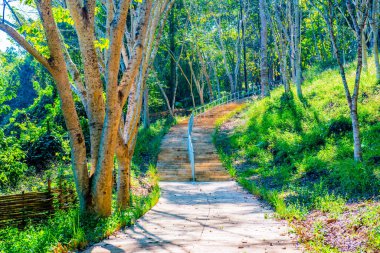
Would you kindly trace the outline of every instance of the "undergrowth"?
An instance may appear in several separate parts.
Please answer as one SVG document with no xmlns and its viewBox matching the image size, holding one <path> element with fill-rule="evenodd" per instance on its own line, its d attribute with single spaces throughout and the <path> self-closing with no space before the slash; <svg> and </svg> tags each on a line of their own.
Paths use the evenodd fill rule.
<svg viewBox="0 0 380 253">
<path fill-rule="evenodd" d="M 0 230 L 0 253 L 7 253 L 32 252 L 67 252 L 74 249 L 82 249 L 91 244 L 99 241 L 109 236 L 123 227 L 133 225 L 135 221 L 153 207 L 157 202 L 160 194 L 157 184 L 149 195 L 140 197 L 135 195 L 133 198 L 133 206 L 126 211 L 120 212 L 115 211 L 110 217 L 100 219 L 81 217 L 78 209 L 73 209 L 66 212 L 60 211 L 48 220 L 38 224 L 31 224 L 24 230 L 19 230 L 14 227 Z"/>
<path fill-rule="evenodd" d="M 265 98 L 250 105 L 239 117 L 244 123 L 231 130 L 224 130 L 222 122 L 238 120 L 231 115 L 218 122 L 214 139 L 223 162 L 230 173 L 242 186 L 271 204 L 279 217 L 290 220 L 304 220 L 311 211 L 316 210 L 326 213 L 332 218 L 338 218 L 346 209 L 348 203 L 378 200 L 380 189 L 380 85 L 375 81 L 374 66 L 370 66 L 370 70 L 362 75 L 359 103 L 359 115 L 364 161 L 359 163 L 353 160 L 353 142 L 349 110 L 345 97 L 342 83 L 338 71 L 334 69 L 319 73 L 308 73 L 303 87 L 305 101 L 302 102 L 291 93 L 285 95 L 282 87 L 273 91 L 270 98 Z M 374 222 L 371 226 L 366 250 L 380 249 L 380 220 L 375 218 L 376 213 L 372 212 Z M 348 80 L 351 85 L 355 77 L 354 65 L 348 67 Z"/>
<path fill-rule="evenodd" d="M 79 209 L 75 208 L 67 211 L 58 211 L 50 218 L 38 224 L 31 223 L 21 230 L 15 227 L 11 227 L 0 229 L 0 253 L 39 252 L 67 252 L 71 250 L 82 249 L 109 236 L 116 231 L 127 226 L 133 225 L 135 221 L 153 207 L 158 201 L 160 194 L 157 171 L 155 166 L 162 137 L 167 133 L 172 125 L 175 124 L 175 120 L 167 119 L 163 119 L 157 121 L 151 125 L 149 129 L 140 128 L 138 135 L 138 139 L 132 163 L 132 173 L 131 184 L 133 189 L 132 194 L 132 206 L 127 210 L 122 212 L 116 211 L 116 199 L 113 200 L 113 215 L 107 218 L 98 219 L 86 217 L 80 217 Z M 65 171 L 65 180 L 73 187 L 72 173 L 66 168 L 60 169 Z M 53 188 L 55 184 L 53 181 Z"/>
</svg>

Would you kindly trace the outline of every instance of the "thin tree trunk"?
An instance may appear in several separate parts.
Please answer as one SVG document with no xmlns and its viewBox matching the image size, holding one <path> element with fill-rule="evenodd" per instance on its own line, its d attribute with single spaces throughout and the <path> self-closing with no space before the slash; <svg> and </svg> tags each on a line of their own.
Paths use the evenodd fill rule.
<svg viewBox="0 0 380 253">
<path fill-rule="evenodd" d="M 354 89 L 352 96 L 351 95 L 348 84 L 345 71 L 344 66 L 341 60 L 340 52 L 337 46 L 337 42 L 336 37 L 334 33 L 333 26 L 333 19 L 332 14 L 330 10 L 324 12 L 313 4 L 314 8 L 315 6 L 324 19 L 328 29 L 329 35 L 333 49 L 333 52 L 339 67 L 339 71 L 341 76 L 344 88 L 347 103 L 349 107 L 352 124 L 354 144 L 354 157 L 355 161 L 362 161 L 362 152 L 360 136 L 360 130 L 358 118 L 357 106 L 357 102 L 359 90 L 360 81 L 362 66 L 362 33 L 364 29 L 364 23 L 360 26 L 358 25 L 356 20 L 354 20 L 355 30 L 358 45 L 357 50 L 357 66 L 355 82 Z M 354 15 L 352 13 L 350 2 L 347 2 L 347 6 L 351 16 L 353 19 Z M 365 19 L 361 22 L 365 22 L 366 18 Z"/>
<path fill-rule="evenodd" d="M 290 37 L 289 46 L 290 44 L 290 55 L 291 71 L 293 83 L 296 83 L 296 53 L 295 34 L 295 23 L 293 19 L 292 2 L 293 1 L 287 1 L 287 13 L 289 25 Z"/>
<path fill-rule="evenodd" d="M 204 101 L 203 86 L 205 84 L 201 83 L 201 80 L 198 80 L 196 76 L 193 68 L 192 63 L 193 62 L 189 61 L 189 65 L 192 77 L 193 81 L 194 80 L 198 93 L 200 100 L 201 105 L 204 105 Z"/>
<path fill-rule="evenodd" d="M 267 21 L 265 13 L 265 9 L 266 7 L 264 1 L 266 0 L 259 0 L 260 17 L 261 23 L 261 45 L 260 52 L 261 58 L 260 65 L 261 87 L 261 96 L 264 97 L 270 96 L 269 84 L 268 79 L 268 72 L 267 51 L 267 43 L 268 38 Z"/>
<path fill-rule="evenodd" d="M 378 19 L 379 11 L 378 13 L 379 4 L 379 0 L 373 0 L 372 11 L 372 12 L 370 16 L 370 21 L 371 27 L 373 34 L 373 48 L 374 58 L 376 70 L 376 79 L 379 80 L 380 80 L 380 64 L 379 59 L 378 36 L 379 31 L 378 28 Z"/>
<path fill-rule="evenodd" d="M 245 17 L 243 11 L 243 0 L 240 0 L 240 13 L 242 20 L 242 25 L 241 23 L 242 29 L 242 34 L 243 52 L 243 63 L 244 73 L 244 77 L 245 89 L 247 93 L 249 88 L 249 86 L 248 88 L 247 72 L 247 63 L 246 65 L 247 59 L 246 45 L 245 34 Z M 244 9 L 245 11 L 245 8 Z"/>
<path fill-rule="evenodd" d="M 278 15 L 276 18 L 275 16 L 275 22 L 271 17 L 269 24 L 270 24 L 270 28 L 273 32 L 274 33 L 275 45 L 275 49 L 279 59 L 280 72 L 281 76 L 282 83 L 284 87 L 286 93 L 290 91 L 290 89 L 287 76 L 287 53 L 286 55 L 287 48 L 282 28 L 282 24 L 278 22 L 282 22 L 278 19 Z"/>
<path fill-rule="evenodd" d="M 169 16 L 169 35 L 170 49 L 173 54 L 177 54 L 174 52 L 176 51 L 175 34 L 176 30 L 175 29 L 175 16 L 173 11 L 172 11 Z M 176 59 L 170 58 L 170 78 L 169 87 L 170 87 L 173 94 L 174 90 L 176 75 L 176 70 L 175 72 L 176 64 L 175 60 Z"/>
<path fill-rule="evenodd" d="M 238 34 L 236 43 L 235 47 L 236 61 L 234 75 L 235 90 L 241 90 L 240 73 L 241 54 L 242 49 L 241 36 L 241 31 L 240 33 L 241 27 L 241 20 L 242 19 L 238 18 L 238 26 L 237 30 Z"/>
<path fill-rule="evenodd" d="M 146 129 L 150 127 L 150 123 L 149 106 L 149 90 L 145 83 L 144 85 L 145 87 L 144 91 L 143 106 L 143 124 Z M 144 83 L 145 81 L 147 79 L 144 79 Z"/>
<path fill-rule="evenodd" d="M 196 108 L 196 106 L 193 90 L 193 76 L 191 75 L 190 89 L 193 106 L 193 108 Z"/>
<path fill-rule="evenodd" d="M 219 21 L 215 20 L 218 28 L 220 44 L 221 49 L 223 57 L 224 64 L 226 72 L 230 85 L 231 93 L 234 93 L 236 89 L 235 90 L 235 86 L 232 75 L 229 68 L 226 55 L 226 52 L 222 35 L 221 22 L 219 18 Z"/>
<path fill-rule="evenodd" d="M 302 84 L 302 75 L 301 70 L 302 72 L 301 65 L 301 10 L 299 4 L 299 0 L 294 0 L 295 23 L 295 53 L 296 59 L 295 63 L 296 67 L 296 82 L 297 94 L 299 99 L 303 99 L 301 84 Z"/>
<path fill-rule="evenodd" d="M 178 64 L 176 64 L 176 70 L 175 68 L 176 75 L 175 86 L 173 95 L 172 100 L 172 111 L 174 115 L 175 113 L 175 107 L 176 101 L 176 97 L 178 86 L 179 79 L 178 76 Z"/>
<path fill-rule="evenodd" d="M 169 99 L 166 93 L 165 92 L 165 91 L 161 84 L 160 83 L 158 84 L 162 95 L 163 95 L 165 101 L 170 114 L 173 119 L 174 117 L 174 111 L 171 106 L 170 103 Z"/>
<path fill-rule="evenodd" d="M 315 26 L 314 28 L 315 21 L 314 23 L 313 17 L 312 19 L 309 11 L 309 19 L 311 23 L 311 27 L 313 38 L 314 49 L 316 54 L 317 58 L 318 61 L 322 61 L 322 57 L 319 49 L 317 40 L 315 32 Z"/>
<path fill-rule="evenodd" d="M 221 97 L 220 92 L 220 84 L 218 75 L 216 67 L 214 62 L 212 60 L 211 63 L 213 69 L 214 77 L 216 81 L 217 86 L 218 98 L 220 98 Z"/>
<path fill-rule="evenodd" d="M 357 52 L 358 56 L 357 65 L 356 76 L 355 80 L 354 91 L 352 95 L 351 110 L 351 116 L 353 129 L 354 149 L 354 159 L 357 161 L 362 161 L 362 151 L 360 133 L 358 115 L 357 106 L 358 108 L 358 95 L 360 83 L 361 73 L 362 72 L 363 60 L 361 56 L 362 54 L 363 46 L 361 42 L 360 44 L 361 39 L 359 36 L 358 41 L 358 47 Z"/>
<path fill-rule="evenodd" d="M 366 41 L 366 37 L 364 32 L 363 31 L 361 38 L 362 42 L 361 40 L 362 48 L 362 57 L 363 67 L 364 71 L 367 71 L 368 69 L 368 51 Z"/>
<path fill-rule="evenodd" d="M 205 63 L 204 59 L 201 52 L 200 52 L 199 48 L 197 48 L 197 52 L 198 56 L 199 59 L 201 64 L 201 68 L 202 72 L 206 79 L 206 81 L 208 85 L 209 93 L 211 102 L 213 99 L 214 101 L 214 97 L 211 83 L 210 78 L 208 74 L 207 67 Z"/>
</svg>

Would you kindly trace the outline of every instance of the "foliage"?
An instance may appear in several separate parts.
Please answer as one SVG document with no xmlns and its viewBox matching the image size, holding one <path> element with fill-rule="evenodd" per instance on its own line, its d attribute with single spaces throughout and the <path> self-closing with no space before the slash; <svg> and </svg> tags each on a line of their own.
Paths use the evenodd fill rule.
<svg viewBox="0 0 380 253">
<path fill-rule="evenodd" d="M 39 172 L 50 167 L 53 164 L 57 163 L 61 161 L 61 156 L 64 152 L 63 151 L 62 145 L 59 139 L 55 136 L 50 133 L 52 132 L 48 132 L 41 136 L 27 148 L 27 154 L 26 163 L 30 166 L 36 168 L 36 171 Z"/>
<path fill-rule="evenodd" d="M 132 194 L 132 201 L 133 205 L 129 210 L 121 212 L 116 211 L 116 201 L 113 202 L 114 210 L 112 217 L 101 219 L 97 219 L 86 217 L 79 217 L 79 209 L 72 209 L 67 212 L 58 212 L 50 219 L 40 224 L 29 224 L 25 230 L 19 230 L 13 227 L 4 229 L 0 229 L 0 253 L 23 252 L 27 251 L 34 252 L 49 252 L 54 250 L 57 252 L 66 252 L 73 249 L 82 249 L 91 244 L 109 236 L 114 232 L 123 227 L 133 225 L 135 221 L 157 203 L 159 197 L 158 178 L 155 166 L 157 159 L 160 141 L 171 125 L 175 123 L 170 119 L 163 119 L 152 123 L 150 129 L 140 128 L 138 137 L 141 141 L 138 142 L 134 153 L 132 178 L 131 179 L 132 188 L 139 192 L 144 188 L 143 194 L 138 193 Z M 29 175 L 27 179 L 33 185 L 40 185 L 39 190 L 46 188 L 46 176 L 52 180 L 52 188 L 57 187 L 59 182 L 64 183 L 68 187 L 74 188 L 72 170 L 67 166 L 54 166 L 54 168 L 45 171 L 43 176 L 36 178 Z M 35 145 L 48 148 L 49 143 L 45 143 L 41 140 L 51 140 L 52 137 L 49 132 L 36 142 Z M 20 187 L 25 187 L 26 182 L 21 182 Z M 0 145 L 0 152 L 4 147 Z M 26 170 L 26 164 L 23 168 Z M 0 162 L 2 157 L 0 154 Z"/>
<path fill-rule="evenodd" d="M 309 73 L 304 90 L 307 103 L 302 103 L 290 94 L 284 95 L 281 90 L 274 91 L 271 98 L 267 98 L 252 104 L 240 117 L 248 124 L 239 126 L 227 136 L 219 125 L 215 140 L 223 161 L 230 172 L 245 188 L 267 201 L 273 206 L 280 217 L 292 220 L 303 220 L 311 210 L 319 210 L 333 217 L 338 217 L 346 210 L 346 202 L 359 201 L 367 199 L 378 198 L 380 191 L 379 162 L 380 144 L 380 95 L 374 72 L 374 66 L 370 65 L 369 73 L 363 73 L 361 100 L 359 106 L 359 115 L 361 122 L 361 133 L 363 141 L 364 161 L 359 163 L 353 161 L 352 135 L 348 109 L 346 105 L 340 78 L 337 70 L 331 70 L 321 73 Z M 352 84 L 354 65 L 350 65 L 348 75 Z M 374 243 L 367 245 L 370 249 L 375 249 L 379 239 L 370 239 Z M 377 228 L 373 226 L 373 236 L 377 238 Z M 235 161 L 245 166 L 234 167 Z M 373 212 L 369 212 L 372 219 L 377 215 Z M 313 77 L 318 74 L 318 79 Z"/>
<path fill-rule="evenodd" d="M 24 153 L 21 149 L 20 145 L 18 145 L 16 140 L 12 137 L 5 137 L 4 133 L 0 128 L 0 169 L 1 167 L 0 174 L 0 189 L 4 187 L 15 187 L 19 180 L 23 175 L 27 168 L 26 164 L 22 161 L 25 157 Z"/>
<path fill-rule="evenodd" d="M 0 253 L 38 252 L 66 252 L 73 249 L 83 249 L 90 244 L 98 241 L 109 236 L 114 232 L 123 227 L 133 225 L 135 221 L 151 208 L 158 201 L 159 195 L 157 184 L 148 196 L 134 196 L 133 205 L 130 209 L 122 212 L 115 211 L 111 217 L 100 219 L 91 219 L 84 217 L 79 217 L 79 209 L 73 209 L 66 212 L 58 212 L 51 218 L 45 222 L 35 225 L 30 225 L 26 230 L 20 231 L 16 228 L 9 228 L 0 230 Z"/>
</svg>

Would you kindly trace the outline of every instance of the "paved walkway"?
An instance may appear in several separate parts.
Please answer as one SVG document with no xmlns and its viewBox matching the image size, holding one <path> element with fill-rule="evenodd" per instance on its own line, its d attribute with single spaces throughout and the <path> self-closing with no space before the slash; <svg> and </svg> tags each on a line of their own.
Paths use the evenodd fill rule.
<svg viewBox="0 0 380 253">
<path fill-rule="evenodd" d="M 288 233 L 288 226 L 284 223 L 270 218 L 272 212 L 252 195 L 244 191 L 233 181 L 227 182 L 197 183 L 161 183 L 162 195 L 157 205 L 137 222 L 134 226 L 116 234 L 109 239 L 98 244 L 86 251 L 93 253 L 111 252 L 115 253 L 128 252 L 192 252 L 196 253 L 251 252 L 259 253 L 264 252 L 302 252 L 296 245 L 296 240 L 294 235 Z"/>
</svg>

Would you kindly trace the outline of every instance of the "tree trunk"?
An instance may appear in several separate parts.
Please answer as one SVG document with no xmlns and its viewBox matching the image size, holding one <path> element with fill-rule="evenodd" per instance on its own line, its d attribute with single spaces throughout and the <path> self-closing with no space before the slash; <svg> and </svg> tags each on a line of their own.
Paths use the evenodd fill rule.
<svg viewBox="0 0 380 253">
<path fill-rule="evenodd" d="M 175 117 L 174 112 L 174 111 L 171 106 L 170 103 L 169 99 L 166 93 L 165 92 L 165 91 L 161 84 L 160 83 L 158 84 L 162 95 L 163 95 L 164 98 L 168 109 L 171 116 L 173 118 Z"/>
<path fill-rule="evenodd" d="M 189 83 L 191 96 L 193 105 L 193 108 L 196 108 L 196 106 L 193 90 L 193 77 L 191 74 L 191 82 Z"/>
<path fill-rule="evenodd" d="M 313 4 L 317 9 L 320 13 L 324 19 L 328 29 L 329 35 L 333 50 L 333 53 L 335 57 L 339 67 L 339 71 L 341 76 L 346 98 L 350 111 L 353 132 L 354 146 L 354 157 L 355 161 L 362 161 L 362 150 L 361 145 L 359 124 L 357 110 L 357 104 L 359 89 L 362 66 L 362 33 L 364 29 L 364 25 L 366 18 L 362 19 L 363 24 L 359 25 L 356 20 L 353 20 L 355 28 L 354 27 L 358 47 L 357 48 L 357 65 L 355 82 L 354 89 L 352 96 L 351 95 L 347 81 L 345 70 L 341 58 L 340 52 L 337 45 L 337 42 L 333 27 L 333 19 L 332 14 L 330 9 L 324 12 Z M 355 17 L 352 10 L 351 2 L 347 2 L 347 6 L 351 17 Z"/>
<path fill-rule="evenodd" d="M 170 48 L 171 52 L 175 55 L 176 54 L 175 31 L 176 33 L 175 26 L 175 16 L 173 11 L 171 11 L 169 17 L 169 36 Z M 176 75 L 176 70 L 175 72 L 176 64 L 175 59 L 171 58 L 170 59 L 170 80 L 169 84 L 170 90 L 173 94 L 174 90 Z"/>
<path fill-rule="evenodd" d="M 353 107 L 350 114 L 351 116 L 353 132 L 354 146 L 354 157 L 355 161 L 362 161 L 362 150 L 361 145 L 360 130 L 358 116 L 357 110 L 357 106 L 353 106 Z"/>
<path fill-rule="evenodd" d="M 240 70 L 242 45 L 241 40 L 241 31 L 240 33 L 241 27 L 241 20 L 242 19 L 238 18 L 238 26 L 237 30 L 238 34 L 236 43 L 235 47 L 236 61 L 235 67 L 234 76 L 235 89 L 239 91 L 241 90 L 242 86 L 241 87 L 240 76 Z"/>
<path fill-rule="evenodd" d="M 362 43 L 362 55 L 363 67 L 364 71 L 368 71 L 368 51 L 366 41 L 366 37 L 364 31 L 362 34 L 361 41 L 362 39 L 361 45 Z"/>
<path fill-rule="evenodd" d="M 216 79 L 217 90 L 217 94 L 218 94 L 217 98 L 220 98 L 221 97 L 220 92 L 220 84 L 218 75 L 216 67 L 214 62 L 212 61 L 211 60 L 211 65 L 213 70 L 215 81 Z"/>
<path fill-rule="evenodd" d="M 69 131 L 70 142 L 73 174 L 74 174 L 80 209 L 82 214 L 93 212 L 93 204 L 90 189 L 90 179 L 88 173 L 86 153 L 86 149 L 83 132 L 80 125 L 78 116 L 75 107 L 74 99 L 73 99 L 68 78 L 63 66 L 61 65 L 56 68 L 57 70 L 53 72 L 53 77 L 57 85 L 57 89 L 60 96 L 61 106 L 62 112 L 65 120 L 66 126 Z"/>
<path fill-rule="evenodd" d="M 236 89 L 235 90 L 235 86 L 232 75 L 229 68 L 226 55 L 226 52 L 222 35 L 221 22 L 219 18 L 219 21 L 216 21 L 216 24 L 218 28 L 220 44 L 221 49 L 223 57 L 224 65 L 226 72 L 230 85 L 231 93 L 234 93 Z"/>
<path fill-rule="evenodd" d="M 202 72 L 206 79 L 206 80 L 208 87 L 210 98 L 211 101 L 215 100 L 214 99 L 214 97 L 211 82 L 204 59 L 201 52 L 200 52 L 199 48 L 197 48 L 197 52 L 199 60 L 200 60 Z"/>
<path fill-rule="evenodd" d="M 201 105 L 204 105 L 204 96 L 203 92 L 204 84 L 200 81 L 202 80 L 198 80 L 196 76 L 194 71 L 192 62 L 190 61 L 189 60 L 189 65 L 192 77 L 193 81 L 194 80 L 196 87 L 200 100 Z M 201 75 L 202 77 L 202 74 Z"/>
<path fill-rule="evenodd" d="M 245 12 L 243 13 L 243 2 L 244 1 L 240 0 L 240 13 L 242 21 L 241 25 L 242 27 L 242 34 L 243 52 L 243 63 L 244 73 L 244 77 L 245 89 L 247 93 L 249 88 L 249 86 L 248 88 L 247 72 L 247 66 L 246 62 L 247 54 L 246 49 L 245 30 L 245 15 L 244 17 Z M 244 9 L 245 11 L 245 7 Z"/>
<path fill-rule="evenodd" d="M 379 11 L 378 13 L 379 4 L 379 0 L 373 0 L 372 11 L 371 15 L 370 16 L 371 20 L 370 21 L 371 27 L 373 34 L 373 48 L 374 58 L 376 70 L 376 78 L 379 82 L 380 78 L 380 66 L 379 57 L 378 38 L 379 37 L 378 34 L 379 30 L 378 29 L 378 19 Z"/>
<path fill-rule="evenodd" d="M 144 51 L 148 24 L 150 28 L 151 34 L 155 34 L 159 16 L 151 16 L 153 0 L 145 0 L 133 11 L 130 5 L 130 0 L 119 0 L 117 10 L 109 0 L 106 5 L 105 37 L 109 40 L 109 47 L 100 55 L 95 48 L 95 11 L 97 3 L 95 0 L 89 0 L 82 2 L 75 0 L 68 0 L 67 5 L 74 24 L 79 43 L 79 48 L 84 69 L 83 80 L 64 44 L 64 39 L 54 20 L 51 0 L 36 1 L 37 10 L 41 20 L 49 51 L 49 60 L 44 57 L 15 30 L 11 27 L 1 22 L 0 29 L 6 32 L 22 46 L 49 71 L 55 80 L 61 101 L 61 107 L 69 134 L 72 156 L 72 166 L 82 214 L 89 211 L 94 213 L 98 216 L 107 216 L 111 214 L 111 209 L 114 156 L 118 142 L 119 126 L 123 108 L 129 95 L 131 89 L 134 85 Z M 75 107 L 73 92 L 78 95 L 84 106 L 89 122 L 91 149 L 91 164 L 90 173 L 87 166 L 86 151 L 83 133 Z M 134 115 L 132 140 L 135 144 L 138 123 L 140 118 L 142 99 L 127 115 Z M 154 13 L 160 15 L 169 9 L 167 0 L 156 3 Z M 127 18 L 129 10 L 135 13 L 130 13 L 132 31 L 126 31 Z M 133 33 L 133 38 L 126 38 L 129 51 L 123 50 L 124 36 Z M 120 78 L 120 57 L 123 56 L 125 70 Z M 128 144 L 130 158 L 132 157 L 134 146 Z M 157 22 L 153 22 L 150 18 L 154 18 Z M 123 159 L 119 160 L 123 165 Z"/>
<path fill-rule="evenodd" d="M 379 56 L 378 39 L 378 29 L 375 29 L 374 34 L 374 58 L 376 70 L 376 79 L 379 80 L 380 80 L 380 65 Z"/>
<path fill-rule="evenodd" d="M 121 210 L 126 210 L 129 206 L 130 208 L 130 198 L 131 200 L 130 191 L 130 180 L 131 174 L 130 176 L 131 162 L 131 157 L 129 156 L 127 147 L 123 144 L 121 139 L 120 138 L 120 142 L 116 150 L 116 155 L 118 163 L 118 175 L 119 173 L 117 184 L 117 197 L 118 209 Z"/>
<path fill-rule="evenodd" d="M 143 124 L 145 129 L 148 129 L 150 126 L 150 122 L 149 105 L 149 90 L 145 83 L 144 85 L 145 87 L 144 91 L 144 95 L 143 102 L 144 100 L 143 107 Z M 144 81 L 146 80 L 145 78 Z"/>
<path fill-rule="evenodd" d="M 291 75 L 293 83 L 296 83 L 296 53 L 295 34 L 295 25 L 292 8 L 292 1 L 288 0 L 290 1 L 287 1 L 287 15 L 289 26 L 289 31 L 290 35 L 289 37 L 290 55 L 291 71 Z"/>
<path fill-rule="evenodd" d="M 177 92 L 178 86 L 178 81 L 179 83 L 178 76 L 178 64 L 176 64 L 176 70 L 175 68 L 176 75 L 175 86 L 173 95 L 172 100 L 172 107 L 173 117 L 175 113 L 176 99 Z"/>
<path fill-rule="evenodd" d="M 266 7 L 264 1 L 266 0 L 259 0 L 260 17 L 261 23 L 261 45 L 260 52 L 261 58 L 260 65 L 261 87 L 261 96 L 264 97 L 270 96 L 269 84 L 268 79 L 268 72 L 267 51 L 267 43 L 268 38 L 267 21 L 265 13 L 265 9 Z"/>
<path fill-rule="evenodd" d="M 299 6 L 299 0 L 294 0 L 295 23 L 295 37 L 295 54 L 296 58 L 295 62 L 296 68 L 296 82 L 297 94 L 299 99 L 303 99 L 301 84 L 302 83 L 301 62 L 301 25 L 300 27 L 301 21 L 301 10 Z"/>
</svg>

